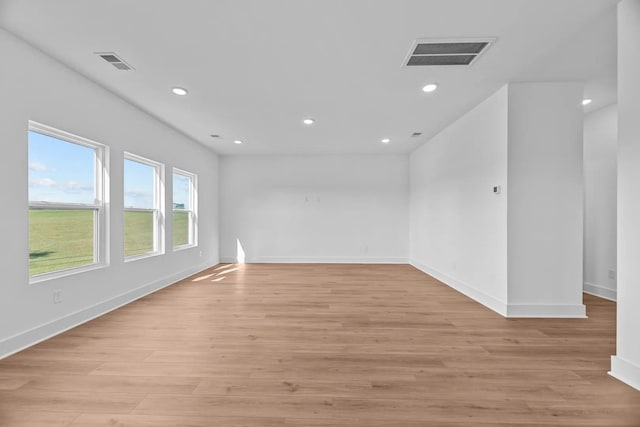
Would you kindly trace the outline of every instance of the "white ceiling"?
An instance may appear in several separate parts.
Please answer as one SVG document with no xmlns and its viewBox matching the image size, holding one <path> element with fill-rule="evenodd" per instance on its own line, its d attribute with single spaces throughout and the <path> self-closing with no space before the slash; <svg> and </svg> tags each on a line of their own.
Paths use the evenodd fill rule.
<svg viewBox="0 0 640 427">
<path fill-rule="evenodd" d="M 619 0 L 135 0 L 0 0 L 0 25 L 103 86 L 220 154 L 407 153 L 509 81 L 584 80 L 586 96 L 594 98 L 591 110 L 615 101 L 615 6 Z M 462 38 L 467 37 L 497 37 L 497 41 L 471 67 L 400 67 L 415 38 Z M 137 70 L 117 71 L 93 53 L 114 51 Z M 173 86 L 184 86 L 191 92 L 185 97 L 174 96 L 170 90 Z M 437 81 L 440 89 L 432 94 L 422 93 L 422 85 Z M 300 123 L 308 115 L 317 120 L 310 128 Z M 388 145 L 379 142 L 384 136 L 393 139 Z M 424 132 L 421 138 L 411 138 L 414 131 Z M 244 145 L 233 145 L 233 139 L 243 139 Z M 211 138 L 209 134 L 221 134 L 219 141 Z"/>
</svg>

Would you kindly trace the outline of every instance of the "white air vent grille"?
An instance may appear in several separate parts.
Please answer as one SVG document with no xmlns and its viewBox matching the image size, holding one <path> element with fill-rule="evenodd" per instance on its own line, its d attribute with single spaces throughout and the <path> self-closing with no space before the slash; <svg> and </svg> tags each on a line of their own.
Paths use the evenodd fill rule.
<svg viewBox="0 0 640 427">
<path fill-rule="evenodd" d="M 113 52 L 96 52 L 95 54 L 99 56 L 107 62 L 119 70 L 134 70 L 134 68 L 123 60 L 116 54 Z"/>
<path fill-rule="evenodd" d="M 439 66 L 446 65 L 450 66 L 471 65 L 487 48 L 495 39 L 467 39 L 463 40 L 449 39 L 445 40 L 439 39 L 419 39 L 414 41 L 409 53 L 404 61 L 403 66 L 409 67 L 416 66 Z"/>
</svg>

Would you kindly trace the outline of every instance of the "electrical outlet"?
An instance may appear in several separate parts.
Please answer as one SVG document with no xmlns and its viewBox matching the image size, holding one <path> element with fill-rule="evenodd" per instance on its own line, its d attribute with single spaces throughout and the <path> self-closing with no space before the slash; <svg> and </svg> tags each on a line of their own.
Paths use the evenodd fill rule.
<svg viewBox="0 0 640 427">
<path fill-rule="evenodd" d="M 202 257 L 203 253 L 201 249 L 199 252 L 199 256 Z"/>
<path fill-rule="evenodd" d="M 54 304 L 58 304 L 62 303 L 62 290 L 54 290 L 53 293 L 53 302 Z"/>
<path fill-rule="evenodd" d="M 608 272 L 608 278 L 610 279 L 614 279 L 616 278 L 616 274 L 615 270 L 611 269 L 609 269 Z"/>
</svg>

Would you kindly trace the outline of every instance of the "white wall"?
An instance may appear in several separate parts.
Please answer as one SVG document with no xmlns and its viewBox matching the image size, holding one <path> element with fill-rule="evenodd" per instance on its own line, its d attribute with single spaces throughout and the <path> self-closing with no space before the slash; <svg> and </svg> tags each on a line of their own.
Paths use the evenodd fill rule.
<svg viewBox="0 0 640 427">
<path fill-rule="evenodd" d="M 584 316 L 585 309 L 582 303 L 583 268 L 583 113 L 581 104 L 583 89 L 582 83 L 562 82 L 544 83 L 533 82 L 509 84 L 508 178 L 509 186 L 508 209 L 508 293 L 509 315 L 542 316 Z"/>
<path fill-rule="evenodd" d="M 247 262 L 406 262 L 408 257 L 408 159 L 406 155 L 352 155 L 348 156 L 276 156 L 222 157 L 220 171 L 221 189 L 220 198 L 221 260 L 236 261 L 238 240 L 244 250 Z"/>
<path fill-rule="evenodd" d="M 623 0 L 618 6 L 618 148 L 618 241 L 617 252 L 618 256 L 617 311 L 617 350 L 612 362 L 611 374 L 616 377 L 640 390 L 640 311 L 638 307 L 640 300 L 640 105 L 640 19 L 640 0 Z"/>
<path fill-rule="evenodd" d="M 413 265 L 502 314 L 511 317 L 584 317 L 582 299 L 582 190 L 582 114 L 580 106 L 582 87 L 580 83 L 514 83 L 504 87 L 411 154 L 410 167 L 410 257 Z M 492 193 L 493 186 L 501 186 L 501 194 Z"/>
<path fill-rule="evenodd" d="M 0 290 L 0 357 L 54 334 L 212 264 L 218 262 L 217 190 L 217 156 L 206 149 L 5 32 L 0 29 L 0 50 L 4 58 L 10 58 L 11 66 L 0 66 L 0 138 L 4 154 L 0 158 L 0 198 L 3 202 L 0 222 L 2 241 L 0 268 L 2 275 Z M 28 120 L 34 120 L 111 146 L 111 204 L 110 267 L 30 285 L 28 275 L 28 198 L 27 136 Z M 169 244 L 165 255 L 124 264 L 123 259 L 123 154 L 125 150 L 165 163 L 168 177 L 173 166 L 198 174 L 199 179 L 200 247 L 173 253 Z M 54 306 L 52 295 L 54 290 L 61 290 L 63 302 Z M 171 217 L 168 211 L 167 234 L 171 236 Z M 166 182 L 166 193 L 171 195 L 171 179 Z M 168 210 L 171 206 L 171 196 L 166 198 Z"/>
<path fill-rule="evenodd" d="M 585 115 L 584 122 L 584 179 L 585 183 L 584 250 L 584 291 L 612 300 L 616 300 L 616 243 L 617 143 L 617 106 L 613 104 Z"/>
<path fill-rule="evenodd" d="M 508 88 L 504 87 L 446 129 L 411 154 L 410 258 L 413 265 L 445 282 L 502 314 L 506 314 L 507 292 L 507 108 Z M 492 194 L 493 186 L 501 186 L 501 194 Z"/>
</svg>

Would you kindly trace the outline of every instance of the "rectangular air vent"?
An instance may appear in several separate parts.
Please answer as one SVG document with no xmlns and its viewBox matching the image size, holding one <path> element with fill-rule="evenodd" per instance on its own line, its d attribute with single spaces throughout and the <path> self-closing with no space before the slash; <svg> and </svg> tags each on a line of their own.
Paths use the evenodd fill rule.
<svg viewBox="0 0 640 427">
<path fill-rule="evenodd" d="M 459 40 L 451 39 L 447 40 L 437 39 L 419 39 L 414 41 L 410 51 L 403 65 L 407 67 L 414 66 L 471 65 L 486 49 L 495 39 L 471 39 Z"/>
<path fill-rule="evenodd" d="M 134 68 L 128 64 L 117 55 L 113 52 L 96 52 L 95 54 L 99 56 L 107 62 L 119 70 L 134 70 Z"/>
</svg>

